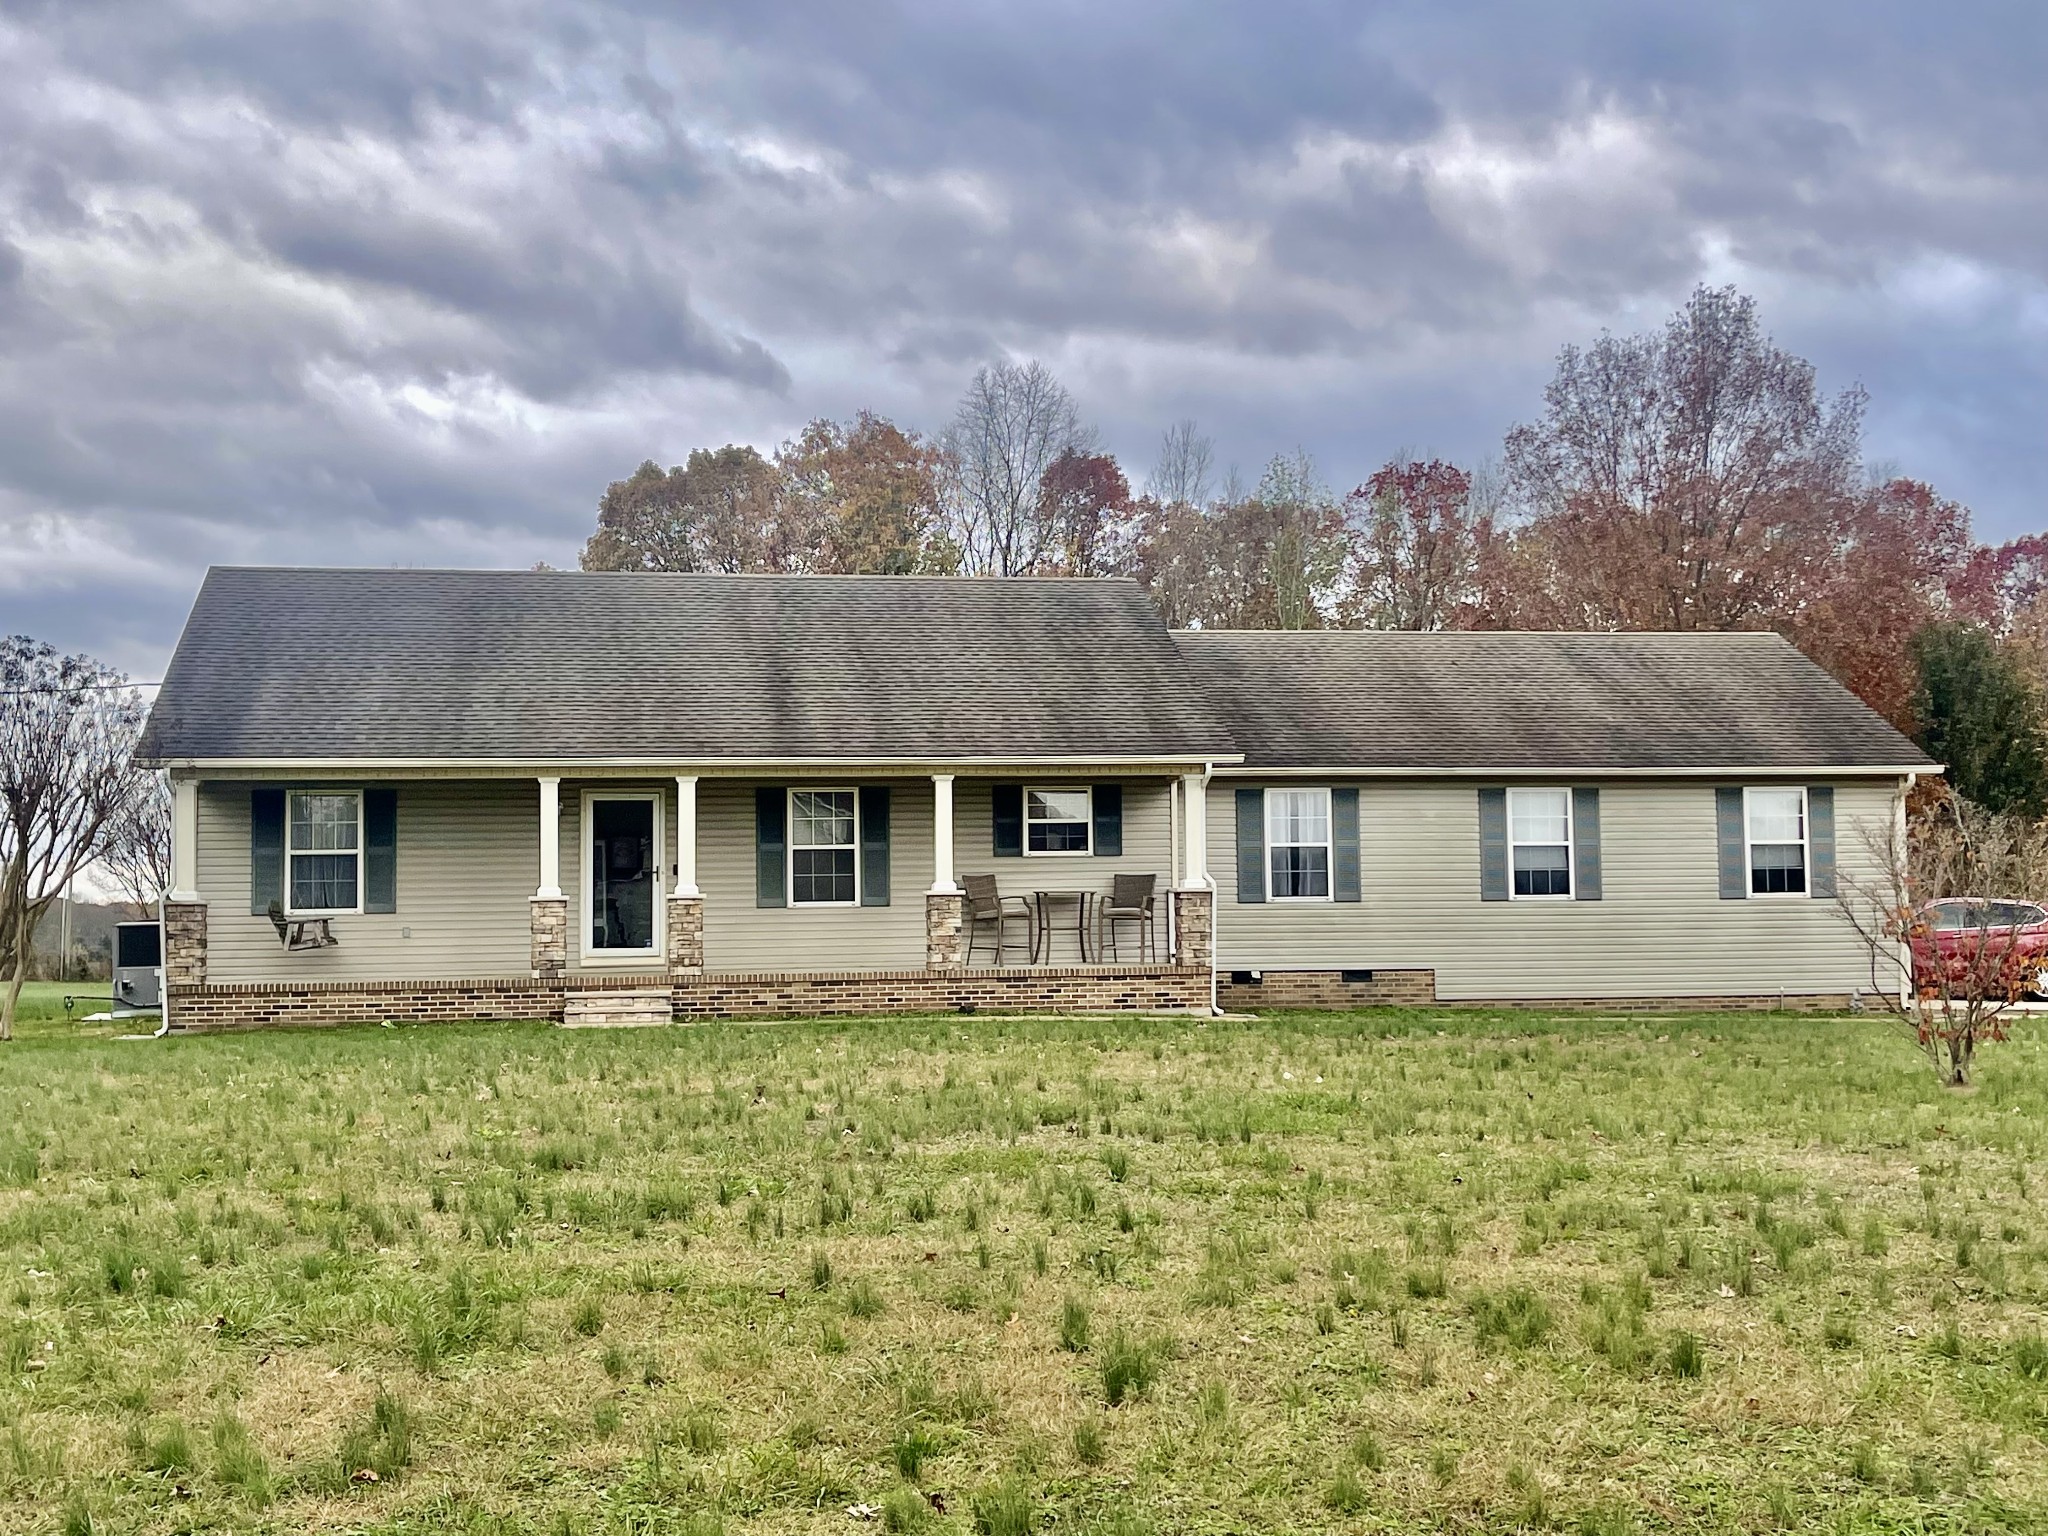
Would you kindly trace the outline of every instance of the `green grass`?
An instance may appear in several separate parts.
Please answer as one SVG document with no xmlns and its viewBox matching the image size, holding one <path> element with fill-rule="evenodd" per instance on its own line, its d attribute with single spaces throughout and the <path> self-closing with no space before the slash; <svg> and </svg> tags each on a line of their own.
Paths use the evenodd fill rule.
<svg viewBox="0 0 2048 1536">
<path fill-rule="evenodd" d="M 2048 1528 L 2048 1049 L 2031 1029 L 1985 1055 L 1975 1092 L 1950 1094 L 1880 1021 L 1757 1016 L 1599 1018 L 1420 1010 L 1230 1022 L 899 1020 L 582 1033 L 532 1026 L 442 1027 L 130 1042 L 62 1023 L 61 990 L 40 987 L 0 1075 L 0 1530 L 686 1533 L 847 1531 L 849 1504 L 880 1511 L 871 1528 L 945 1533 L 1458 1530 L 1962 1532 Z"/>
</svg>

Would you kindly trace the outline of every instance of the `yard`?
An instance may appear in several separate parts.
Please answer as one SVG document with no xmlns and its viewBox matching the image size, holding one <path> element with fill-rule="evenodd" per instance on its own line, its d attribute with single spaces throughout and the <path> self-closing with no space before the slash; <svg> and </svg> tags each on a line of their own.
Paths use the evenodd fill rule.
<svg viewBox="0 0 2048 1536">
<path fill-rule="evenodd" d="M 2048 1050 L 2037 1033 L 1986 1054 L 1977 1092 L 1944 1093 L 1910 1045 L 1879 1020 L 1398 1012 L 1226 1022 L 911 1020 L 577 1033 L 536 1026 L 379 1029 L 138 1043 L 63 1024 L 47 988 L 0 1072 L 0 1529 L 550 1532 L 1629 1530 L 1967 1531 L 2048 1527 Z"/>
</svg>

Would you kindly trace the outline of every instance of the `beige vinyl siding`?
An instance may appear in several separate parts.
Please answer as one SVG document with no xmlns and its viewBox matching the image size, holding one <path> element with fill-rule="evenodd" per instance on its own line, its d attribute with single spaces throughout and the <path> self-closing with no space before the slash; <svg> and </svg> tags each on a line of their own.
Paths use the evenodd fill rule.
<svg viewBox="0 0 2048 1536">
<path fill-rule="evenodd" d="M 198 798 L 198 889 L 208 906 L 208 979 L 216 983 L 524 977 L 531 969 L 528 901 L 538 878 L 538 790 L 532 781 L 443 781 L 404 782 L 397 786 L 397 912 L 345 915 L 329 919 L 338 943 L 330 949 L 286 951 L 267 916 L 250 914 L 250 782 L 202 782 Z M 355 788 L 355 781 L 322 781 L 319 787 Z"/>
<path fill-rule="evenodd" d="M 1208 805 L 1210 864 L 1216 881 L 1218 965 L 1226 970 L 1434 969 L 1438 997 L 1453 1000 L 1838 992 L 1871 987 L 1868 959 L 1835 902 L 1811 897 L 1719 899 L 1714 784 L 1700 781 L 1597 781 L 1600 794 L 1603 900 L 1482 902 L 1476 784 L 1468 780 L 1360 780 L 1361 903 L 1237 903 L 1235 789 L 1257 780 L 1214 780 Z M 1885 837 L 1894 813 L 1895 780 L 1836 782 L 1836 858 L 1844 887 L 1876 866 L 1869 836 Z"/>
</svg>

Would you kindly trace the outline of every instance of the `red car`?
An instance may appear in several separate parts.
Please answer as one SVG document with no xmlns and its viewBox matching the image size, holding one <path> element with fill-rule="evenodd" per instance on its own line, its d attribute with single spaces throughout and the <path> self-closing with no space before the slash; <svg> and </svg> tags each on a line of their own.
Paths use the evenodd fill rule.
<svg viewBox="0 0 2048 1536">
<path fill-rule="evenodd" d="M 2048 910 L 2038 903 L 2015 899 L 1953 898 L 1933 903 L 1923 910 L 1910 935 L 1918 986 L 1924 991 L 1941 988 L 1945 979 L 1949 990 L 2040 996 L 2048 992 Z"/>
</svg>

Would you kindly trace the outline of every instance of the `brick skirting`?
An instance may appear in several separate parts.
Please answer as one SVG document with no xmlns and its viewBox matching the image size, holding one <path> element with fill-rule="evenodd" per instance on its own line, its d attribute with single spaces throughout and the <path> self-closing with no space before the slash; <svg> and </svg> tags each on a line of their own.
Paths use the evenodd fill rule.
<svg viewBox="0 0 2048 1536">
<path fill-rule="evenodd" d="M 1433 969 L 1376 969 L 1347 981 L 1342 971 L 1262 971 L 1257 981 L 1237 981 L 1227 970 L 1218 976 L 1218 1002 L 1231 1012 L 1256 1012 L 1262 1009 L 1342 1009 L 1376 1006 L 1424 1006 L 1438 1003 Z M 1604 1011 L 1625 1013 L 1755 1011 L 1841 1012 L 1851 1008 L 1849 993 L 1781 994 L 1772 993 L 1676 997 L 1457 999 L 1454 1005 L 1483 1008 Z"/>
<path fill-rule="evenodd" d="M 1264 971 L 1257 982 L 1236 982 L 1229 971 L 1218 975 L 1218 1001 L 1229 1011 L 1256 1011 L 1261 1008 L 1324 1008 L 1337 1009 L 1392 1005 L 1425 1005 L 1435 1002 L 1434 971 L 1426 969 L 1374 970 L 1369 973 L 1370 979 L 1345 980 L 1342 971 Z"/>
<path fill-rule="evenodd" d="M 721 973 L 669 978 L 673 1016 L 679 1020 L 957 1011 L 965 1006 L 988 1012 L 1207 1012 L 1210 972 L 1193 967 L 983 967 L 953 971 Z M 569 994 L 644 990 L 650 978 L 632 975 L 606 978 L 520 978 L 425 982 L 227 984 L 170 988 L 170 1028 L 179 1034 L 261 1028 L 392 1022 L 414 1023 L 534 1019 L 561 1021 Z"/>
</svg>

